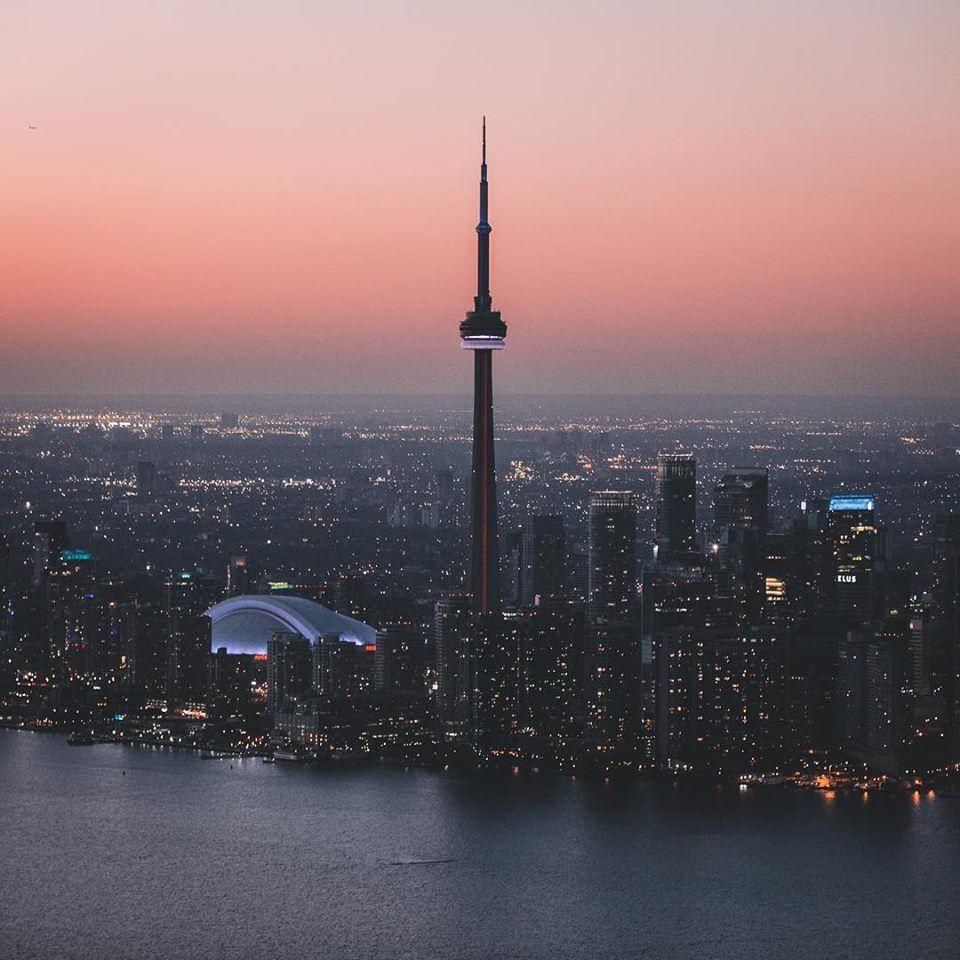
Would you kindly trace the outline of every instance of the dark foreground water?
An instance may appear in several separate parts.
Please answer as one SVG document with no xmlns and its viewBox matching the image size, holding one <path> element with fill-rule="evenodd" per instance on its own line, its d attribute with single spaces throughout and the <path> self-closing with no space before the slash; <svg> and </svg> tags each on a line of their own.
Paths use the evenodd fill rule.
<svg viewBox="0 0 960 960">
<path fill-rule="evenodd" d="M 925 797 L 827 796 L 817 793 L 676 790 L 649 784 L 611 786 L 545 777 L 486 776 L 391 770 L 325 770 L 249 760 L 205 761 L 195 755 L 116 746 L 68 747 L 60 736 L 0 731 L 0 957 L 5 958 L 343 958 L 762 958 L 956 958 L 960 956 L 960 801 Z"/>
</svg>

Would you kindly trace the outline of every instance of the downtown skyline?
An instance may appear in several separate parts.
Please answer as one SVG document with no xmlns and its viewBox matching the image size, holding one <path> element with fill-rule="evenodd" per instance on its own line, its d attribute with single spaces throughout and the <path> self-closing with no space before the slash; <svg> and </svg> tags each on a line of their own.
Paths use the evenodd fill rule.
<svg viewBox="0 0 960 960">
<path fill-rule="evenodd" d="M 231 0 L 35 4 L 0 4 L 0 643 L 0 941 L 3 958 L 245 957 L 788 960 L 828 949 L 839 959 L 959 956 L 960 852 L 960 159 L 960 7 L 942 0 L 789 4 L 596 0 L 370 3 Z"/>
<path fill-rule="evenodd" d="M 473 161 L 476 122 L 486 111 L 496 132 L 498 241 L 493 258 L 500 303 L 517 325 L 497 373 L 504 393 L 947 394 L 956 391 L 958 280 L 957 126 L 950 110 L 957 91 L 955 9 L 932 3 L 908 12 L 877 4 L 787 12 L 745 2 L 695 15 L 609 3 L 587 11 L 575 5 L 511 12 L 502 5 L 451 14 L 440 5 L 330 12 L 294 5 L 270 14 L 250 6 L 132 10 L 116 5 L 54 13 L 15 4 L 4 9 L 6 91 L 0 105 L 6 235 L 0 242 L 0 369 L 5 393 L 463 392 L 450 323 L 471 280 L 471 238 L 461 229 L 476 200 L 463 170 Z M 484 39 L 485 56 L 464 57 L 476 37 Z"/>
</svg>

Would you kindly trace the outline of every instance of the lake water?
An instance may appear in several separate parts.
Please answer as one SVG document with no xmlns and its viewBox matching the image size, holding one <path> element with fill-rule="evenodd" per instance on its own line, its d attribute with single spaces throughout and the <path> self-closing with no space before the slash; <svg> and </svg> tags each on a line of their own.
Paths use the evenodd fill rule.
<svg viewBox="0 0 960 960">
<path fill-rule="evenodd" d="M 208 761 L 190 753 L 107 745 L 68 748 L 61 736 L 0 730 L 0 958 L 38 958 L 371 958 L 677 958 L 945 958 L 960 958 L 960 801 L 907 795 L 875 796 L 674 788 L 669 785 L 588 783 L 567 778 L 381 769 L 325 769 L 243 760 Z"/>
</svg>

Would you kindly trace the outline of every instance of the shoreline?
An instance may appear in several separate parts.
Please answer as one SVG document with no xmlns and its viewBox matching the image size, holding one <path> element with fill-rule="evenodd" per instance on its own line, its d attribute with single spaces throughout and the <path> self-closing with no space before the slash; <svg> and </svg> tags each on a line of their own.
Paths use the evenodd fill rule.
<svg viewBox="0 0 960 960">
<path fill-rule="evenodd" d="M 274 749 L 247 751 L 150 740 L 135 740 L 107 737 L 93 737 L 91 743 L 76 744 L 78 748 L 89 745 L 105 745 L 191 753 L 208 760 L 261 760 L 264 764 L 325 769 L 370 768 L 415 769 L 439 773 L 466 772 L 519 776 L 548 777 L 608 784 L 644 783 L 745 792 L 795 792 L 820 793 L 831 798 L 837 795 L 924 796 L 941 799 L 960 799 L 960 785 L 932 778 L 918 779 L 911 783 L 902 778 L 855 778 L 848 774 L 798 772 L 780 775 L 729 774 L 717 776 L 706 773 L 675 772 L 659 770 L 621 771 L 608 775 L 584 771 L 572 771 L 530 761 L 474 763 L 419 762 L 406 758 L 371 755 L 332 757 L 300 757 L 276 758 Z M 69 737 L 63 729 L 24 726 L 0 722 L 0 730 Z"/>
</svg>

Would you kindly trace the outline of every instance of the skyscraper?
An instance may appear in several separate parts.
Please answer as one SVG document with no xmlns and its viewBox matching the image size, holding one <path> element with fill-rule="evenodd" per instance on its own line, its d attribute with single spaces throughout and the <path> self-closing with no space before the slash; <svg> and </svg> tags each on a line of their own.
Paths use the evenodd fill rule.
<svg viewBox="0 0 960 960">
<path fill-rule="evenodd" d="M 267 646 L 267 713 L 277 714 L 298 701 L 303 701 L 310 691 L 312 669 L 311 646 L 309 640 L 295 633 L 277 631 L 272 634 Z"/>
<path fill-rule="evenodd" d="M 714 486 L 714 519 L 717 535 L 722 528 L 748 526 L 758 530 L 763 539 L 768 532 L 768 470 L 764 467 L 733 468 Z"/>
<path fill-rule="evenodd" d="M 881 626 L 875 627 L 865 625 L 849 631 L 839 644 L 835 710 L 838 744 L 850 759 L 865 762 L 876 771 L 892 774 L 898 771 L 903 722 L 903 689 L 907 673 L 908 635 L 903 624 L 889 621 Z"/>
<path fill-rule="evenodd" d="M 479 221 L 476 227 L 478 242 L 478 284 L 474 308 L 460 324 L 461 347 L 474 352 L 475 381 L 474 390 L 473 455 L 471 481 L 472 548 L 471 571 L 471 587 L 475 612 L 485 616 L 499 609 L 500 594 L 492 398 L 492 352 L 504 348 L 506 327 L 498 311 L 493 311 L 490 289 L 489 245 L 491 229 L 488 219 L 488 198 L 485 121 L 483 125 Z"/>
<path fill-rule="evenodd" d="M 765 467 L 737 468 L 723 476 L 714 489 L 714 532 L 725 577 L 726 587 L 744 598 L 748 609 L 755 614 L 764 596 L 768 523 L 768 472 Z"/>
<path fill-rule="evenodd" d="M 599 491 L 592 495 L 590 505 L 589 548 L 589 612 L 592 620 L 621 621 L 634 616 L 637 596 L 636 567 L 636 539 L 637 509 L 633 493 L 625 491 Z"/>
<path fill-rule="evenodd" d="M 658 458 L 655 484 L 656 506 L 656 529 L 655 534 L 658 562 L 668 562 L 693 553 L 696 549 L 696 498 L 695 494 L 696 478 L 696 462 L 692 454 L 661 454 Z"/>
<path fill-rule="evenodd" d="M 374 674 L 375 690 L 391 692 L 417 692 L 424 688 L 427 654 L 426 643 L 415 627 L 406 623 L 385 624 L 377 633 Z"/>
<path fill-rule="evenodd" d="M 232 556 L 227 567 L 227 596 L 238 596 L 255 593 L 257 577 L 245 555 Z"/>
<path fill-rule="evenodd" d="M 166 698 L 170 711 L 205 701 L 211 643 L 210 622 L 205 612 L 218 598 L 218 585 L 210 576 L 200 571 L 184 571 L 167 581 L 165 593 L 165 610 L 167 641 L 167 679 Z"/>
<path fill-rule="evenodd" d="M 532 606 L 542 600 L 561 597 L 564 593 L 566 577 L 566 543 L 563 517 L 554 515 L 535 515 L 526 522 L 522 531 L 520 564 L 521 568 L 520 594 L 523 605 Z"/>
<path fill-rule="evenodd" d="M 447 596 L 438 600 L 435 606 L 434 629 L 434 650 L 437 685 L 436 695 L 439 718 L 445 730 L 449 728 L 456 731 L 457 721 L 465 721 L 467 712 L 464 703 L 465 692 L 461 686 L 462 659 L 466 656 L 470 631 L 470 598 L 463 596 Z"/>
<path fill-rule="evenodd" d="M 878 531 L 875 521 L 875 502 L 873 496 L 858 494 L 841 494 L 829 498 L 828 521 L 833 550 L 834 585 L 836 610 L 839 615 L 859 619 L 867 619 L 873 615 L 877 596 Z"/>
<path fill-rule="evenodd" d="M 95 581 L 95 567 L 93 555 L 86 550 L 68 549 L 65 521 L 51 520 L 35 522 L 33 541 L 33 574 L 30 593 L 31 614 L 28 643 L 22 651 L 24 665 L 35 669 L 47 667 L 60 677 L 67 677 L 72 670 L 83 673 L 96 629 L 93 600 L 93 585 Z"/>
<path fill-rule="evenodd" d="M 67 546 L 66 523 L 62 520 L 41 520 L 34 523 L 33 550 L 33 570 L 32 585 L 36 587 L 44 584 L 50 572 L 56 568 Z"/>
<path fill-rule="evenodd" d="M 151 461 L 139 461 L 137 466 L 136 487 L 137 498 L 142 502 L 152 502 L 156 497 L 158 476 L 156 464 Z"/>
</svg>

